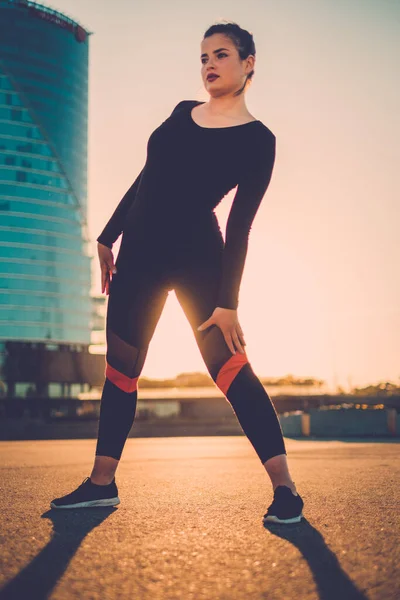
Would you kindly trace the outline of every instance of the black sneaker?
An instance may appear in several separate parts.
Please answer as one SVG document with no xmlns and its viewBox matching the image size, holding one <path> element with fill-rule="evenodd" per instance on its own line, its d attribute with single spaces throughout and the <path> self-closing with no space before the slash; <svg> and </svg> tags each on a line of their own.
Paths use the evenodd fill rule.
<svg viewBox="0 0 400 600">
<path fill-rule="evenodd" d="M 274 499 L 263 518 L 263 522 L 286 523 L 293 523 L 300 522 L 303 515 L 302 511 L 304 503 L 300 495 L 294 495 L 289 487 L 284 485 L 278 485 L 274 491 Z"/>
<path fill-rule="evenodd" d="M 115 476 L 111 483 L 107 485 L 99 485 L 95 484 L 91 481 L 90 477 L 86 477 L 77 489 L 70 493 L 62 497 L 52 500 L 50 504 L 51 508 L 62 509 L 74 508 L 97 507 L 114 506 L 120 503 L 117 486 L 115 480 Z"/>
</svg>

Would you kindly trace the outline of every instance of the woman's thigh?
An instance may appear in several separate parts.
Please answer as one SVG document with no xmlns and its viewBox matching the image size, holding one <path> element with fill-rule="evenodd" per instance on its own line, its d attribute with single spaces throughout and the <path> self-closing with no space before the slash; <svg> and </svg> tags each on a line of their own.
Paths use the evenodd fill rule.
<svg viewBox="0 0 400 600">
<path fill-rule="evenodd" d="M 247 356 L 239 353 L 232 354 L 226 342 L 221 330 L 217 325 L 213 325 L 202 331 L 197 331 L 197 327 L 210 317 L 217 305 L 218 289 L 221 278 L 221 262 L 220 255 L 216 254 L 213 260 L 195 262 L 184 270 L 174 282 L 174 287 L 177 298 L 190 324 L 201 354 L 212 378 L 220 383 L 228 368 L 233 376 L 247 361 Z"/>
<path fill-rule="evenodd" d="M 119 257 L 116 262 L 117 272 L 112 278 L 110 283 L 106 319 L 106 341 L 107 345 L 106 360 L 106 375 L 116 382 L 120 380 L 128 387 L 134 384 L 124 378 L 134 379 L 138 377 L 143 367 L 149 345 L 167 298 L 169 289 L 160 266 L 147 264 L 138 260 L 123 260 Z"/>
</svg>

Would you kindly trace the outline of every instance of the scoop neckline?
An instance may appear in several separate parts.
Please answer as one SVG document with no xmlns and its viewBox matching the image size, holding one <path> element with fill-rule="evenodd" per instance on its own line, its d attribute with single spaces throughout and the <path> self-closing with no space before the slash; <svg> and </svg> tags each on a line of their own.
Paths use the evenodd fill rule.
<svg viewBox="0 0 400 600">
<path fill-rule="evenodd" d="M 190 120 L 197 128 L 201 129 L 210 130 L 233 129 L 233 128 L 242 127 L 253 124 L 254 123 L 261 123 L 261 121 L 260 120 L 256 120 L 250 121 L 249 122 L 237 125 L 222 127 L 204 127 L 200 125 L 195 122 L 192 116 L 192 111 L 195 107 L 205 103 L 207 102 L 203 102 L 197 101 L 195 105 L 189 107 L 188 115 Z"/>
</svg>

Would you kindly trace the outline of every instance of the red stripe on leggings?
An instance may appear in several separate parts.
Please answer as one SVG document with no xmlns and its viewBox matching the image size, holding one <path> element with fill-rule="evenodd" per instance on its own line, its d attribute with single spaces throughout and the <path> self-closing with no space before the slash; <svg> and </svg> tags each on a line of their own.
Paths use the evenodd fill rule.
<svg viewBox="0 0 400 600">
<path fill-rule="evenodd" d="M 114 368 L 106 361 L 106 367 L 105 374 L 108 379 L 118 387 L 125 392 L 133 392 L 137 389 L 138 381 L 139 377 L 131 378 L 120 372 Z"/>
<path fill-rule="evenodd" d="M 219 372 L 216 381 L 216 385 L 220 388 L 222 392 L 226 395 L 229 388 L 234 379 L 238 373 L 245 364 L 249 362 L 246 353 L 242 354 L 238 351 L 222 366 Z"/>
</svg>

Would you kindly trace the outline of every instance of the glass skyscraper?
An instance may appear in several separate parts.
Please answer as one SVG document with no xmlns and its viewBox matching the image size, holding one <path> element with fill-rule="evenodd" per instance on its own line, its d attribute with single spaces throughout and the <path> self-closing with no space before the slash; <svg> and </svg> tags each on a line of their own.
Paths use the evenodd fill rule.
<svg viewBox="0 0 400 600">
<path fill-rule="evenodd" d="M 87 221 L 87 143 L 88 121 L 88 50 L 89 32 L 70 18 L 43 5 L 26 0 L 0 0 L 0 359 L 4 368 L 6 342 L 24 342 L 24 347 L 31 342 L 36 350 L 41 343 L 56 349 L 86 350 L 91 341 L 92 315 L 92 300 L 90 296 L 91 260 Z"/>
</svg>

